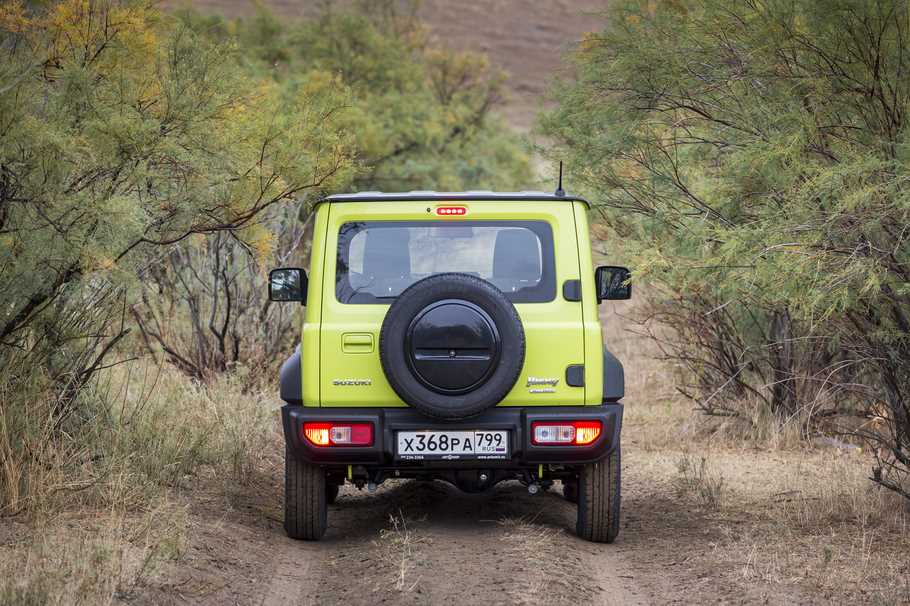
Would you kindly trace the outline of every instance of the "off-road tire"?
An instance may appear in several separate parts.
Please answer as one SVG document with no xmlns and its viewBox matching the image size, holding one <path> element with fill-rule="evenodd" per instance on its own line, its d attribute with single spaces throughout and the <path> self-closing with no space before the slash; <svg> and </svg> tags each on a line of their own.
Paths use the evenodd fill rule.
<svg viewBox="0 0 910 606">
<path fill-rule="evenodd" d="M 524 329 L 516 308 L 495 285 L 478 277 L 460 273 L 444 273 L 430 276 L 416 282 L 403 291 L 390 306 L 383 321 L 379 339 L 380 362 L 389 384 L 402 400 L 415 409 L 430 417 L 443 420 L 461 420 L 477 415 L 499 403 L 511 390 L 518 379 L 524 364 L 526 345 Z M 416 315 L 433 303 L 447 300 L 461 300 L 480 307 L 491 319 L 500 337 L 500 351 L 492 372 L 483 382 L 466 393 L 451 395 L 436 392 L 423 384 L 410 369 L 404 345 L 412 322 Z"/>
<path fill-rule="evenodd" d="M 619 532 L 621 493 L 621 452 L 618 444 L 614 451 L 603 460 L 583 466 L 579 474 L 576 531 L 579 537 L 593 542 L 612 543 Z"/>
<path fill-rule="evenodd" d="M 288 536 L 293 539 L 318 540 L 324 535 L 327 525 L 327 483 L 324 470 L 317 466 L 301 461 L 286 447 L 285 465 L 285 529 Z"/>
</svg>

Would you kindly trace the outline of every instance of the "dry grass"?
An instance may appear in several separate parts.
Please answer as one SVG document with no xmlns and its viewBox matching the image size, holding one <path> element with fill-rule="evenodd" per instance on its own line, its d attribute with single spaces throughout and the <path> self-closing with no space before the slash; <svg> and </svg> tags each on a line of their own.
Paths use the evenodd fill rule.
<svg viewBox="0 0 910 606">
<path fill-rule="evenodd" d="M 695 457 L 689 454 L 684 454 L 677 462 L 677 469 L 679 473 L 678 484 L 681 491 L 691 493 L 700 501 L 703 506 L 713 509 L 719 509 L 722 503 L 724 480 L 722 475 L 714 470 L 708 463 L 707 456 Z"/>
<path fill-rule="evenodd" d="M 76 411 L 61 423 L 53 401 L 36 384 L 34 392 L 9 390 L 13 381 L 0 381 L 0 508 L 0 582 L 0 604 L 105 604 L 127 596 L 164 561 L 180 557 L 185 539 L 187 497 L 199 486 L 213 486 L 229 497 L 245 485 L 265 454 L 260 445 L 271 437 L 275 406 L 266 394 L 249 394 L 229 378 L 201 388 L 174 371 L 163 371 L 144 361 L 107 370 L 80 398 Z"/>
<path fill-rule="evenodd" d="M 382 549 L 380 558 L 394 571 L 393 587 L 398 592 L 412 592 L 419 587 L 420 578 L 412 576 L 416 566 L 415 561 L 417 549 L 424 539 L 418 536 L 412 529 L 415 520 L 408 520 L 399 510 L 398 514 L 389 514 L 389 527 L 380 531 L 379 545 Z"/>
<path fill-rule="evenodd" d="M 868 463 L 861 453 L 842 454 L 837 450 L 827 450 L 784 454 L 784 464 L 764 474 L 765 480 L 760 488 L 753 485 L 750 496 L 759 497 L 760 531 L 744 540 L 752 554 L 743 569 L 744 576 L 757 578 L 772 584 L 789 581 L 798 570 L 824 591 L 839 600 L 860 596 L 870 602 L 896 603 L 895 598 L 902 593 L 904 601 L 909 598 L 906 581 L 909 564 L 905 555 L 910 549 L 910 510 L 907 503 L 888 491 L 880 489 L 868 481 Z"/>
<path fill-rule="evenodd" d="M 751 412 L 747 417 L 707 417 L 693 410 L 693 405 L 673 392 L 677 369 L 657 360 L 657 348 L 633 332 L 635 302 L 612 304 L 605 311 L 606 341 L 626 366 L 627 392 L 623 442 L 631 446 L 630 474 L 649 484 L 651 492 L 673 491 L 681 501 L 679 515 L 686 516 L 687 507 L 697 507 L 723 539 L 705 546 L 691 561 L 719 575 L 732 568 L 730 579 L 758 589 L 757 595 L 781 595 L 785 587 L 800 587 L 833 603 L 910 604 L 910 503 L 868 481 L 873 462 L 869 452 L 824 440 L 806 442 L 800 420 L 783 421 L 758 406 L 736 407 Z"/>
<path fill-rule="evenodd" d="M 153 574 L 161 563 L 180 557 L 183 550 L 183 535 L 181 531 L 185 518 L 184 508 L 173 503 L 162 502 L 141 513 L 106 512 L 90 516 L 85 512 L 72 512 L 39 527 L 23 528 L 21 538 L 5 545 L 0 552 L 0 603 L 13 605 L 48 604 L 109 604 L 118 599 L 127 599 L 149 574 Z"/>
<path fill-rule="evenodd" d="M 633 473 L 656 485 L 666 482 L 684 502 L 703 510 L 724 538 L 695 557 L 706 566 L 719 572 L 733 562 L 743 583 L 766 588 L 769 595 L 788 585 L 807 588 L 836 603 L 854 602 L 880 604 L 910 603 L 910 587 L 907 582 L 910 566 L 910 503 L 868 481 L 872 460 L 862 451 L 808 445 L 790 446 L 788 440 L 751 440 L 737 442 L 726 433 L 704 435 L 690 429 L 685 440 L 667 441 L 667 429 L 649 422 L 650 414 L 639 414 L 634 427 L 626 428 L 626 434 L 648 444 L 649 449 L 640 453 Z M 642 437 L 654 427 L 659 428 L 656 436 Z M 686 421 L 675 428 L 685 434 Z M 680 504 L 680 515 L 685 515 L 686 505 Z"/>
</svg>

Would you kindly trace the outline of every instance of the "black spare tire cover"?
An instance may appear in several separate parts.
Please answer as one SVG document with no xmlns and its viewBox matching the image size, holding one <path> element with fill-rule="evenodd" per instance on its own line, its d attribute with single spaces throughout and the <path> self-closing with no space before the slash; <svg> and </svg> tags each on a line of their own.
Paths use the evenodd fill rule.
<svg viewBox="0 0 910 606">
<path fill-rule="evenodd" d="M 501 401 L 513 387 L 523 367 L 525 352 L 524 331 L 516 309 L 501 291 L 492 284 L 478 277 L 459 273 L 446 273 L 431 276 L 415 283 L 402 292 L 388 310 L 381 328 L 379 350 L 383 370 L 392 388 L 410 406 L 432 417 L 450 420 L 463 419 L 477 414 Z"/>
</svg>

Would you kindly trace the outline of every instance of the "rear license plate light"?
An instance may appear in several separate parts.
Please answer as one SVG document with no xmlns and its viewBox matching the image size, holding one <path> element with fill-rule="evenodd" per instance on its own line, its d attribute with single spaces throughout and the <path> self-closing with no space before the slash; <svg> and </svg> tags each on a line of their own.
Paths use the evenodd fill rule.
<svg viewBox="0 0 910 606">
<path fill-rule="evenodd" d="M 538 421 L 532 423 L 532 444 L 537 445 L 573 445 L 580 446 L 592 444 L 600 435 L 602 431 L 601 420 L 583 420 L 581 421 Z"/>
<path fill-rule="evenodd" d="M 312 444 L 319 447 L 346 446 L 371 446 L 373 442 L 373 423 L 318 422 L 304 422 L 303 427 L 303 437 Z"/>
</svg>

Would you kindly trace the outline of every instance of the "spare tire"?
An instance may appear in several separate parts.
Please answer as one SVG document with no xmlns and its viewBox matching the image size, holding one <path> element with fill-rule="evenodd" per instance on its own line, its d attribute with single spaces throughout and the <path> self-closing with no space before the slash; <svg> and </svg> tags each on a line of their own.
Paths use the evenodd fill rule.
<svg viewBox="0 0 910 606">
<path fill-rule="evenodd" d="M 432 417 L 449 420 L 471 417 L 499 403 L 513 387 L 523 367 L 525 352 L 525 334 L 516 309 L 501 291 L 492 284 L 478 277 L 459 273 L 445 273 L 431 276 L 415 283 L 402 292 L 388 310 L 382 325 L 379 342 L 380 360 L 387 379 L 400 398 L 412 407 Z"/>
</svg>

